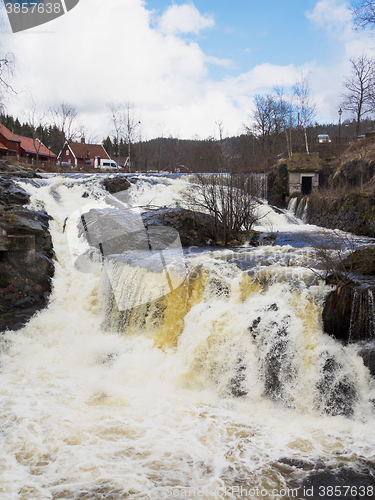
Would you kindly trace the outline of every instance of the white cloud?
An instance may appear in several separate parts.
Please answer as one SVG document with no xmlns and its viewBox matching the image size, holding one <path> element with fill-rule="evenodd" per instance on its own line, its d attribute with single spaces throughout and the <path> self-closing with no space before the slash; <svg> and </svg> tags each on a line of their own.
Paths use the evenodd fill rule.
<svg viewBox="0 0 375 500">
<path fill-rule="evenodd" d="M 232 60 L 228 59 L 223 59 L 213 56 L 205 56 L 204 60 L 208 63 L 215 65 L 229 68 L 234 66 L 234 64 Z"/>
<path fill-rule="evenodd" d="M 200 13 L 193 3 L 188 3 L 180 5 L 173 4 L 164 12 L 159 21 L 159 27 L 162 33 L 173 35 L 185 33 L 191 33 L 198 34 L 202 29 L 213 27 L 215 23 L 213 17 L 209 15 L 201 15 Z"/>
<path fill-rule="evenodd" d="M 199 44 L 178 35 L 171 20 L 164 30 L 154 24 L 155 13 L 148 9 L 142 0 L 113 0 L 105 3 L 101 0 L 80 0 L 79 4 L 66 15 L 44 26 L 18 34 L 0 34 L 1 50 L 14 52 L 16 61 L 16 75 L 12 83 L 18 91 L 29 89 L 42 112 L 64 101 L 76 106 L 81 122 L 96 133 L 100 139 L 111 133 L 111 124 L 106 107 L 107 102 L 133 102 L 142 125 L 142 137 L 152 138 L 160 133 L 159 123 L 165 123 L 165 134 L 177 135 L 181 138 L 189 138 L 195 135 L 205 138 L 215 133 L 215 120 L 221 120 L 230 134 L 240 133 L 243 122 L 248 124 L 254 95 L 272 91 L 275 86 L 291 87 L 302 70 L 309 72 L 321 113 L 336 119 L 342 78 L 350 72 L 349 57 L 362 53 L 369 35 L 352 34 L 341 42 L 337 65 L 328 68 L 307 62 L 302 69 L 292 64 L 285 66 L 264 63 L 235 75 L 232 61 L 205 54 Z M 191 16 L 189 22 L 181 26 L 180 34 L 197 30 L 213 25 L 213 20 L 201 15 L 192 4 L 183 4 L 176 9 L 179 16 L 186 5 Z M 7 111 L 23 119 L 27 119 L 23 113 L 25 93 L 21 92 L 8 105 Z M 227 76 L 216 82 L 210 78 L 209 65 L 231 68 L 232 76 Z M 317 5 L 333 5 L 333 0 L 320 0 Z M 169 7 L 173 13 L 176 6 Z M 315 15 L 320 12 L 316 6 Z M 173 18 L 177 24 L 178 15 Z"/>
<path fill-rule="evenodd" d="M 350 6 L 348 2 L 343 2 L 339 0 L 319 0 L 312 12 L 307 12 L 306 14 L 307 18 L 320 27 L 324 27 L 330 32 L 334 33 L 340 36 L 347 36 L 349 31 L 351 30 L 352 24 Z"/>
</svg>

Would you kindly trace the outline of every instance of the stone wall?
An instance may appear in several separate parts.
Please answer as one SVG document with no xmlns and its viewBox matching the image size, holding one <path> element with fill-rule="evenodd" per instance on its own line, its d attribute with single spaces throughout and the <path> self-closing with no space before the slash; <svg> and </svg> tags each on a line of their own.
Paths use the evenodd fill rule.
<svg viewBox="0 0 375 500">
<path fill-rule="evenodd" d="M 365 193 L 354 192 L 340 198 L 328 197 L 324 197 L 319 194 L 310 196 L 307 211 L 307 222 L 313 224 L 327 228 L 334 229 L 338 229 L 360 235 L 375 237 L 375 197 L 369 195 Z"/>
</svg>

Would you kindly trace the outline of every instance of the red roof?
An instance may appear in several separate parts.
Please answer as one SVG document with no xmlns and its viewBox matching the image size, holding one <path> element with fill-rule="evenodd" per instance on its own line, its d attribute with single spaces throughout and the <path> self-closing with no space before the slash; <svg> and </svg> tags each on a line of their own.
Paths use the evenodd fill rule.
<svg viewBox="0 0 375 500">
<path fill-rule="evenodd" d="M 8 150 L 8 149 L 4 144 L 0 142 L 0 149 L 4 150 Z"/>
<path fill-rule="evenodd" d="M 2 124 L 0 124 L 0 134 L 1 134 L 6 137 L 6 139 L 15 141 L 20 142 L 20 138 L 16 135 L 14 134 Z"/>
<path fill-rule="evenodd" d="M 37 154 L 37 151 L 34 145 L 34 139 L 21 136 L 16 136 L 21 142 L 21 147 L 25 152 L 33 154 Z M 52 158 L 56 158 L 56 155 L 37 139 L 36 138 L 37 145 L 37 149 L 39 149 L 38 153 L 39 155 L 48 156 Z"/>
<path fill-rule="evenodd" d="M 69 147 L 73 153 L 76 158 L 90 159 L 94 159 L 96 157 L 104 158 L 106 159 L 110 159 L 108 154 L 102 145 L 70 142 Z"/>
</svg>

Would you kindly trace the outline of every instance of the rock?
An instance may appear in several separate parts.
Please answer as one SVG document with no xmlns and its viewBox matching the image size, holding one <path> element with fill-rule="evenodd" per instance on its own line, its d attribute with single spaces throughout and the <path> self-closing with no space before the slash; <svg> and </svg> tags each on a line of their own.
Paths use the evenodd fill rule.
<svg viewBox="0 0 375 500">
<path fill-rule="evenodd" d="M 109 193 L 114 194 L 128 189 L 131 187 L 131 183 L 123 176 L 117 176 L 113 178 L 106 178 L 103 182 L 103 186 Z"/>
<path fill-rule="evenodd" d="M 277 239 L 277 235 L 275 234 L 268 234 L 270 235 L 265 235 L 262 240 L 262 244 L 265 245 L 275 245 L 276 239 Z"/>
<path fill-rule="evenodd" d="M 343 285 L 344 286 L 339 287 L 328 294 L 325 301 L 322 315 L 324 331 L 330 335 L 341 341 L 348 342 L 349 338 L 349 334 L 353 292 L 352 287 Z"/>
<path fill-rule="evenodd" d="M 375 377 L 375 342 L 372 342 L 360 345 L 359 349 L 358 354 L 362 357 L 364 365 L 368 368 L 372 376 Z"/>
<path fill-rule="evenodd" d="M 5 190 L 0 196 L 5 204 L 0 212 L 0 332 L 7 330 L 16 330 L 22 327 L 37 311 L 46 306 L 51 289 L 51 280 L 54 270 L 53 258 L 54 254 L 51 236 L 48 229 L 50 217 L 46 212 L 29 210 L 19 205 L 29 202 L 29 196 L 25 191 L 21 190 L 11 181 L 0 178 L 0 184 Z"/>
<path fill-rule="evenodd" d="M 0 160 L 0 172 L 2 176 L 10 178 L 42 178 L 34 170 L 27 168 L 15 166 L 10 164 L 8 160 Z"/>
<path fill-rule="evenodd" d="M 334 498 L 336 500 L 356 500 L 360 498 L 368 499 L 373 498 L 375 485 L 375 472 L 372 467 L 364 466 L 359 471 L 344 467 L 337 469 L 328 468 L 308 473 L 302 483 L 302 498 L 316 500 L 330 500 Z"/>
<path fill-rule="evenodd" d="M 347 257 L 342 263 L 346 270 L 347 271 L 359 275 L 371 276 L 375 276 L 375 248 L 363 248 L 357 250 Z"/>
<path fill-rule="evenodd" d="M 360 235 L 375 237 L 375 211 L 373 210 L 375 201 L 374 197 L 370 196 L 366 193 L 352 192 L 343 197 L 338 197 L 334 198 L 330 196 L 323 197 L 319 194 L 315 194 L 309 197 L 307 212 L 307 223 L 314 224 L 328 228 L 334 229 L 338 229 Z"/>
<path fill-rule="evenodd" d="M 17 205 L 24 205 L 28 203 L 30 198 L 26 191 L 15 184 L 12 179 L 8 179 L 0 178 L 0 205 L 10 205 L 14 204 Z"/>
<path fill-rule="evenodd" d="M 335 357 L 324 353 L 325 360 L 322 369 L 322 374 L 321 379 L 317 386 L 319 392 L 320 402 L 320 408 L 326 413 L 333 416 L 338 415 L 342 415 L 347 417 L 351 417 L 354 411 L 354 407 L 357 397 L 357 393 L 354 380 L 352 380 L 350 374 L 344 372 L 340 364 Z"/>
<path fill-rule="evenodd" d="M 356 283 L 352 282 L 348 284 L 340 286 L 335 290 L 329 293 L 325 301 L 322 315 L 324 331 L 345 344 L 350 343 L 354 343 L 358 345 L 358 354 L 362 357 L 364 364 L 369 370 L 372 376 L 375 376 L 375 306 L 374 302 L 375 286 L 368 285 L 359 285 Z M 362 268 L 368 269 L 366 262 L 362 262 Z"/>
<path fill-rule="evenodd" d="M 171 227 L 177 230 L 180 236 L 181 243 L 183 247 L 198 246 L 196 247 L 209 246 L 213 244 L 224 244 L 215 238 L 215 218 L 209 215 L 177 207 L 178 208 L 164 208 L 142 213 L 142 217 L 143 221 L 146 226 L 166 226 Z M 223 233 L 222 226 L 218 233 Z"/>
<path fill-rule="evenodd" d="M 337 339 L 346 343 L 351 343 L 361 341 L 369 341 L 375 338 L 375 326 L 373 318 L 375 313 L 374 300 L 375 286 L 349 283 L 349 284 L 340 286 L 335 290 L 329 293 L 325 300 L 322 317 L 323 321 L 324 331 Z"/>
</svg>

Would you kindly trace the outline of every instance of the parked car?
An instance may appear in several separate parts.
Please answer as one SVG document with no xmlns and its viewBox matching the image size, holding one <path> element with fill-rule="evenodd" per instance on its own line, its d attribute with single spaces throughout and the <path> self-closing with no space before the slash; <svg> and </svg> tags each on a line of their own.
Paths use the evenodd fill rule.
<svg viewBox="0 0 375 500">
<path fill-rule="evenodd" d="M 331 140 L 328 134 L 324 133 L 325 134 L 319 134 L 318 137 L 318 143 L 330 143 L 331 141 Z"/>
</svg>

